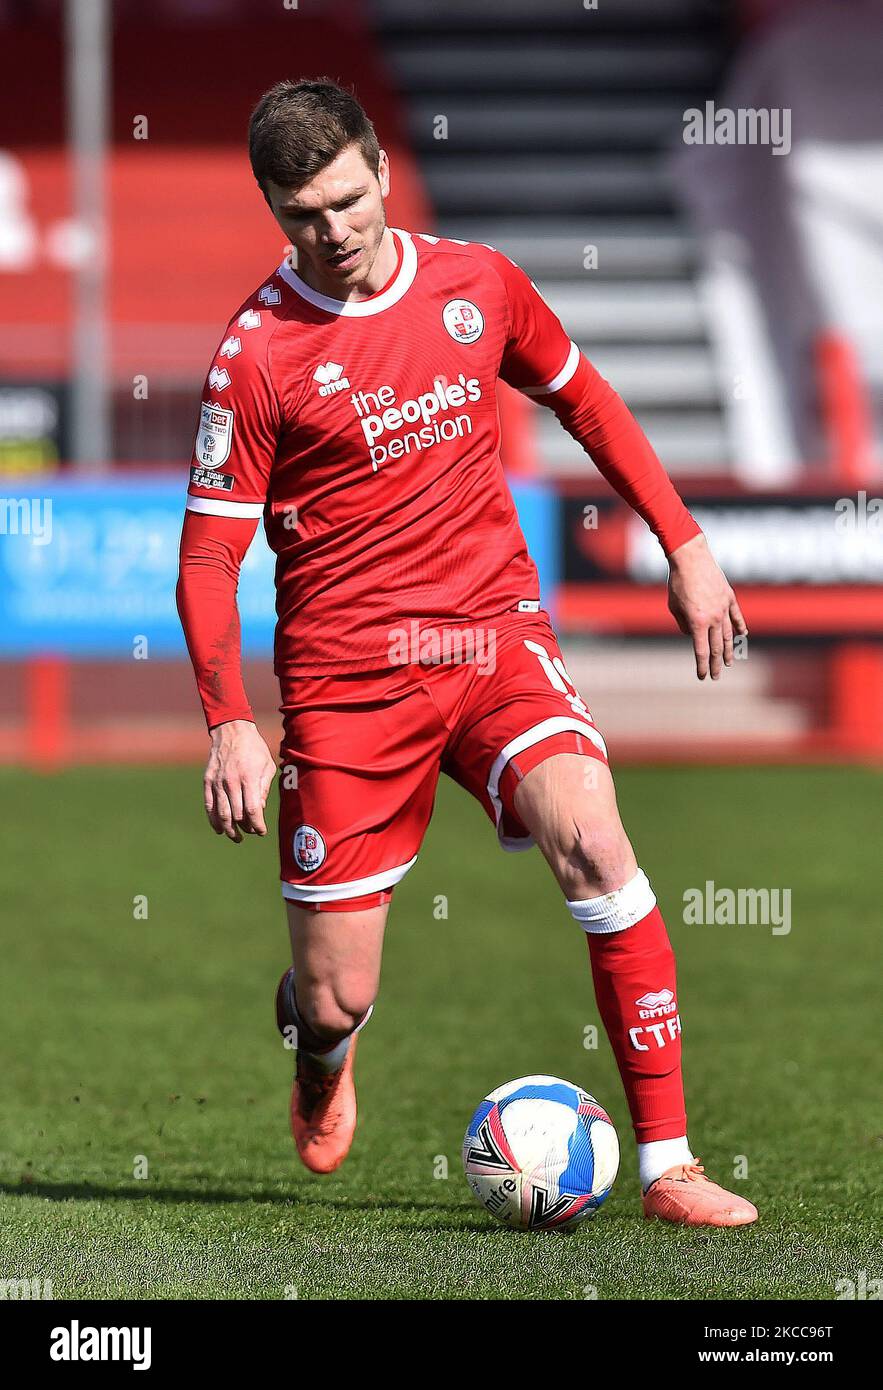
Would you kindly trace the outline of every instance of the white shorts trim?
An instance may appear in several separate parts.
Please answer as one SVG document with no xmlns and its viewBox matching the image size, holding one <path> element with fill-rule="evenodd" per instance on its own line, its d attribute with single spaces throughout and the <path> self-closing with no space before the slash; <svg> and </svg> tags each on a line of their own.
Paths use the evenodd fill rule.
<svg viewBox="0 0 883 1390">
<path fill-rule="evenodd" d="M 571 341 L 569 353 L 564 365 L 557 375 L 550 381 L 544 385 L 533 387 L 524 387 L 520 388 L 523 394 L 533 397 L 551 394 L 563 388 L 572 378 L 578 367 L 581 353 L 577 344 Z"/>
<path fill-rule="evenodd" d="M 558 716 L 545 720 L 522 733 L 508 743 L 501 751 L 493 763 L 487 785 L 488 794 L 494 808 L 498 834 L 502 847 L 510 852 L 530 848 L 535 842 L 532 837 L 508 837 L 500 834 L 502 804 L 499 794 L 499 783 L 508 762 L 519 753 L 551 736 L 561 732 L 572 731 L 584 734 L 599 750 L 607 761 L 608 755 L 605 741 L 595 726 L 566 716 Z"/>
<path fill-rule="evenodd" d="M 203 514 L 244 518 L 261 518 L 265 508 L 265 503 L 240 502 L 218 499 L 195 497 L 187 494 L 186 510 Z"/>
<path fill-rule="evenodd" d="M 282 882 L 282 894 L 285 899 L 307 903 L 324 902 L 361 896 L 393 886 L 401 880 L 417 860 L 416 854 L 405 864 L 385 870 L 373 875 L 341 883 L 320 885 L 316 884 L 294 884 L 287 881 Z"/>
</svg>

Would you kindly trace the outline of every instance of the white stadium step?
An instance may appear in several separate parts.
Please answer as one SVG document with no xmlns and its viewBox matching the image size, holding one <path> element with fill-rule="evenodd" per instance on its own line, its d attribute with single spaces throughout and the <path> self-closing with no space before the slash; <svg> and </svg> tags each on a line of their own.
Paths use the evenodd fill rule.
<svg viewBox="0 0 883 1390">
<path fill-rule="evenodd" d="M 670 644 L 632 642 L 625 644 L 564 639 L 561 644 L 566 666 L 604 736 L 610 740 L 614 757 L 616 740 L 673 738 L 711 741 L 721 745 L 742 738 L 773 743 L 802 735 L 811 726 L 807 706 L 796 700 L 771 697 L 773 663 L 763 652 L 752 652 L 714 683 L 696 681 L 690 645 L 675 640 Z"/>
<path fill-rule="evenodd" d="M 678 475 L 728 471 L 731 463 L 718 379 L 696 287 L 697 244 L 675 197 L 666 156 L 681 127 L 684 110 L 711 95 L 726 47 L 724 17 L 704 0 L 617 0 L 588 8 L 578 0 L 430 0 L 373 0 L 372 10 L 394 78 L 406 97 L 409 129 L 443 235 L 494 245 L 526 270 L 580 347 L 635 411 L 666 466 Z M 541 464 L 547 474 L 577 474 L 591 466 L 580 448 L 546 411 L 533 412 Z M 446 139 L 437 139 L 437 116 L 447 119 Z"/>
<path fill-rule="evenodd" d="M 609 381 L 635 412 L 647 406 L 715 406 L 719 399 L 719 391 L 710 349 L 704 345 L 689 346 L 641 345 L 631 347 L 580 343 L 599 372 Z"/>
<path fill-rule="evenodd" d="M 597 269 L 591 271 L 592 277 L 684 277 L 693 269 L 696 254 L 694 237 L 671 216 L 639 219 L 549 217 L 540 209 L 533 219 L 500 215 L 492 218 L 479 215 L 445 216 L 440 222 L 439 234 L 495 246 L 536 278 L 568 276 L 583 272 L 588 246 L 596 250 Z"/>
<path fill-rule="evenodd" d="M 688 644 L 683 644 L 674 636 L 671 643 L 631 639 L 627 645 L 612 640 L 596 639 L 589 641 L 569 640 L 567 669 L 588 701 L 590 694 L 618 692 L 645 695 L 648 689 L 648 672 L 652 677 L 653 695 L 689 695 L 694 691 L 695 677 Z M 738 662 L 738 692 L 735 683 L 716 687 L 715 699 L 729 698 L 736 693 L 743 699 L 766 695 L 770 688 L 773 667 L 769 656 L 761 650 L 750 650 L 748 657 Z M 666 600 L 664 587 L 661 583 L 658 588 L 660 604 L 664 607 Z M 589 693 L 582 689 L 584 683 Z"/>
<path fill-rule="evenodd" d="M 705 323 L 699 297 L 692 281 L 654 281 L 640 283 L 593 282 L 594 271 L 586 271 L 582 280 L 548 283 L 543 288 L 543 296 L 575 340 L 589 342 L 646 341 L 678 342 L 701 339 L 704 335 Z"/>
<path fill-rule="evenodd" d="M 642 695 L 624 696 L 619 690 L 588 698 L 591 711 L 602 733 L 609 742 L 611 754 L 615 763 L 615 742 L 642 738 L 656 745 L 666 737 L 693 742 L 704 740 L 719 748 L 740 738 L 766 742 L 776 747 L 809 731 L 810 719 L 807 709 L 796 701 L 740 701 L 738 697 L 716 698 L 721 683 L 697 682 L 695 694 L 661 698 L 652 689 L 652 671 L 647 674 L 647 687 Z M 713 702 L 702 694 L 706 689 L 716 692 Z"/>
<path fill-rule="evenodd" d="M 727 472 L 730 461 L 729 447 L 718 413 L 711 411 L 671 412 L 647 410 L 637 412 L 637 418 L 665 467 L 677 477 Z M 582 448 L 564 429 L 549 410 L 538 408 L 533 417 L 538 452 L 543 472 L 551 476 L 580 476 L 593 468 Z"/>
<path fill-rule="evenodd" d="M 572 158 L 504 153 L 487 160 L 454 156 L 424 160 L 423 171 L 431 199 L 446 209 L 446 213 L 508 210 L 524 200 L 547 214 L 551 212 L 588 215 L 609 210 L 656 213 L 671 206 L 671 191 L 667 174 L 656 157 L 635 155 L 597 155 L 581 158 L 576 167 Z"/>
</svg>

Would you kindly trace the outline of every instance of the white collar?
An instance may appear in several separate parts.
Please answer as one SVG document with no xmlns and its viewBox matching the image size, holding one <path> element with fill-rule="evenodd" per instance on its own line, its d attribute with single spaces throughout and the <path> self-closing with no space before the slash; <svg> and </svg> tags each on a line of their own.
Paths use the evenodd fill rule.
<svg viewBox="0 0 883 1390">
<path fill-rule="evenodd" d="M 382 293 L 362 301 L 343 301 L 323 294 L 310 287 L 295 271 L 285 259 L 279 267 L 277 272 L 293 290 L 313 306 L 338 316 L 367 316 L 377 314 L 397 303 L 410 287 L 414 280 L 417 268 L 417 252 L 410 234 L 402 229 L 390 228 L 394 237 L 398 237 L 402 246 L 402 261 L 394 280 Z"/>
</svg>

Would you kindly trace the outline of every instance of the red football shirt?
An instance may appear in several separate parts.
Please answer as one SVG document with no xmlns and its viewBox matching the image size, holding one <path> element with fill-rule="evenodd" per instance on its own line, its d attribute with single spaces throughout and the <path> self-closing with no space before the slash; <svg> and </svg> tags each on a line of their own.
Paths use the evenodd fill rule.
<svg viewBox="0 0 883 1390">
<path fill-rule="evenodd" d="M 394 634 L 415 621 L 422 627 L 474 623 L 539 599 L 537 571 L 528 554 L 500 461 L 500 425 L 495 390 L 498 377 L 532 395 L 555 393 L 572 378 L 580 363 L 580 353 L 526 274 L 494 248 L 393 229 L 400 263 L 388 285 L 367 300 L 342 302 L 313 290 L 285 261 L 233 316 L 207 377 L 194 451 L 187 507 L 195 512 L 247 518 L 263 516 L 269 544 L 277 555 L 276 669 L 358 670 L 386 664 Z"/>
</svg>

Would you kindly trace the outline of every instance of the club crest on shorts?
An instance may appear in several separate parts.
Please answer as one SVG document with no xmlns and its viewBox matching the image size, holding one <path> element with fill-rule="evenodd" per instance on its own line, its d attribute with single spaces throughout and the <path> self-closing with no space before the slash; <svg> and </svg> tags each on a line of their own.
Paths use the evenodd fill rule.
<svg viewBox="0 0 883 1390">
<path fill-rule="evenodd" d="M 293 853 L 297 864 L 305 872 L 312 872 L 319 868 L 326 858 L 326 847 L 323 837 L 315 827 L 308 825 L 300 825 L 295 831 L 293 839 Z"/>
<path fill-rule="evenodd" d="M 473 302 L 463 299 L 454 299 L 447 303 L 442 312 L 444 325 L 450 336 L 459 342 L 467 344 L 474 342 L 481 336 L 484 328 L 483 314 Z"/>
</svg>

